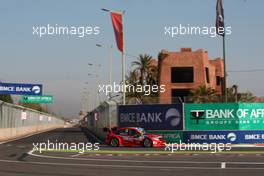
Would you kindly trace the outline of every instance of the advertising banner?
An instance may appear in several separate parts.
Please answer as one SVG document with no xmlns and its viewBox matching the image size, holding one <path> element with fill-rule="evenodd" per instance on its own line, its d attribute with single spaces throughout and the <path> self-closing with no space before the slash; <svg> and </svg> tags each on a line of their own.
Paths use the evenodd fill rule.
<svg viewBox="0 0 264 176">
<path fill-rule="evenodd" d="M 184 108 L 185 118 L 185 130 L 264 130 L 264 103 L 217 103 L 213 104 L 185 104 Z"/>
<path fill-rule="evenodd" d="M 166 142 L 167 143 L 180 143 L 180 141 L 183 141 L 183 131 L 163 131 L 157 130 L 159 131 L 153 130 L 148 130 L 147 133 L 156 134 L 162 135 L 164 139 Z"/>
<path fill-rule="evenodd" d="M 39 96 L 35 96 L 32 95 L 28 96 L 22 96 L 20 102 L 23 103 L 27 103 L 42 104 L 49 104 L 53 103 L 53 96 L 49 95 Z"/>
<path fill-rule="evenodd" d="M 155 105 L 151 104 L 153 105 L 125 105 L 119 106 L 118 111 L 118 121 L 119 127 L 141 127 L 145 129 L 146 130 L 182 130 L 183 128 L 183 115 L 182 104 L 159 104 Z"/>
<path fill-rule="evenodd" d="M 40 84 L 28 84 L 10 83 L 1 83 L 0 81 L 0 94 L 7 94 L 24 95 L 42 95 L 42 85 Z"/>
<path fill-rule="evenodd" d="M 264 143 L 264 131 L 185 131 L 183 134 L 183 139 L 185 143 L 223 143 L 242 144 L 251 144 Z"/>
</svg>

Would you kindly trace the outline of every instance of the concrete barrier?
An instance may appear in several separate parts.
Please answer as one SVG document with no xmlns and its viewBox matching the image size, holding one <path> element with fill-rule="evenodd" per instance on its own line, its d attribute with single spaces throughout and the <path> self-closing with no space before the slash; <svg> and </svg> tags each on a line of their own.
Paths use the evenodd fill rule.
<svg viewBox="0 0 264 176">
<path fill-rule="evenodd" d="M 55 115 L 48 114 L 16 105 L 11 104 L 0 101 L 0 142 L 17 138 L 36 133 L 53 129 L 58 128 L 64 127 L 64 121 L 62 118 L 54 116 Z"/>
<path fill-rule="evenodd" d="M 83 118 L 83 126 L 93 133 L 98 137 L 103 140 L 106 136 L 106 132 L 103 131 L 103 128 L 106 127 L 116 127 L 117 125 L 117 103 L 114 101 L 106 101 L 104 102 L 94 110 L 92 112 L 88 113 L 88 115 Z"/>
</svg>

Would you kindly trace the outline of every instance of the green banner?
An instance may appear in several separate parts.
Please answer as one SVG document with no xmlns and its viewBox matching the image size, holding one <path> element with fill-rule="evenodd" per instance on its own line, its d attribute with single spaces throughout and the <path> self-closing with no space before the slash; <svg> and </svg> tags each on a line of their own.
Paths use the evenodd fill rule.
<svg viewBox="0 0 264 176">
<path fill-rule="evenodd" d="M 53 103 L 53 96 L 49 95 L 45 95 L 41 96 L 22 96 L 20 102 L 22 103 L 26 103 L 41 104 L 48 104 Z"/>
<path fill-rule="evenodd" d="M 157 130 L 159 131 L 153 130 L 148 130 L 147 133 L 155 134 L 159 134 L 163 136 L 163 137 L 167 144 L 168 143 L 180 143 L 178 142 L 183 141 L 183 132 L 181 131 L 167 131 Z"/>
<path fill-rule="evenodd" d="M 185 130 L 264 130 L 264 103 L 217 103 L 215 104 L 185 104 L 184 108 L 185 122 Z"/>
</svg>

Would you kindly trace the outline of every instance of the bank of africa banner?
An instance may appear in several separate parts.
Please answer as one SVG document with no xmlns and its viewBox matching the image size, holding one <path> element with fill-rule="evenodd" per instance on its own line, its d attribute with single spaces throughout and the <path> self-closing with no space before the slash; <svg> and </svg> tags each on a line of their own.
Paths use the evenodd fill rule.
<svg viewBox="0 0 264 176">
<path fill-rule="evenodd" d="M 217 103 L 213 104 L 184 104 L 185 124 L 185 130 L 264 130 L 264 103 Z"/>
<path fill-rule="evenodd" d="M 156 105 L 129 105 L 119 106 L 118 111 L 118 123 L 119 127 L 141 127 L 145 129 L 146 130 L 182 130 L 183 128 L 183 117 L 182 104 L 158 104 Z"/>
</svg>

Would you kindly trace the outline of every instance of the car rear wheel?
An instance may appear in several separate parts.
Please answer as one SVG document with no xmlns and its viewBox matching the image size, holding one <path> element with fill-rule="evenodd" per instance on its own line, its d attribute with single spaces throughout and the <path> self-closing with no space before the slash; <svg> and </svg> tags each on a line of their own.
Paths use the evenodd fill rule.
<svg viewBox="0 0 264 176">
<path fill-rule="evenodd" d="M 145 138 L 147 139 L 144 139 L 143 144 L 144 147 L 149 147 L 147 148 L 152 147 L 153 143 L 152 140 L 149 139 L 149 138 Z"/>
<path fill-rule="evenodd" d="M 119 142 L 118 139 L 114 138 L 113 138 L 110 143 L 111 146 L 114 147 L 118 147 L 119 146 Z"/>
</svg>

